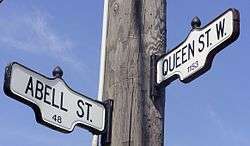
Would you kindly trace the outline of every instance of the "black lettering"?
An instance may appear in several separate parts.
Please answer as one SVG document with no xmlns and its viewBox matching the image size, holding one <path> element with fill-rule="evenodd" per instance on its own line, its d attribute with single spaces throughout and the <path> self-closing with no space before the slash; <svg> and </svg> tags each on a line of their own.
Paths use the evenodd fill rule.
<svg viewBox="0 0 250 146">
<path fill-rule="evenodd" d="M 202 52 L 204 48 L 205 45 L 204 40 L 200 40 L 203 38 L 204 38 L 204 34 L 200 35 L 199 39 L 199 43 L 202 44 L 202 47 L 197 50 L 200 52 Z"/>
<path fill-rule="evenodd" d="M 30 77 L 25 91 L 25 94 L 27 94 L 30 89 L 32 97 L 34 97 L 33 90 L 33 82 L 32 77 Z"/>
<path fill-rule="evenodd" d="M 52 104 L 47 100 L 46 101 L 47 97 L 47 96 L 51 95 L 49 94 L 48 89 L 51 90 L 53 88 L 45 84 L 44 98 L 44 102 L 50 105 Z"/>
<path fill-rule="evenodd" d="M 163 61 L 162 69 L 162 73 L 164 76 L 167 75 L 168 71 L 168 60 L 167 59 Z"/>
<path fill-rule="evenodd" d="M 174 70 L 175 66 L 175 54 L 173 54 L 172 59 L 172 67 L 171 64 L 171 56 L 169 56 L 169 70 L 172 71 Z"/>
<path fill-rule="evenodd" d="M 205 33 L 207 37 L 207 47 L 209 47 L 210 43 L 209 37 L 209 33 L 211 30 L 212 29 L 208 29 Z"/>
<path fill-rule="evenodd" d="M 178 61 L 180 58 L 178 55 L 179 52 L 180 54 L 181 50 L 179 49 L 176 53 L 176 68 L 178 68 L 181 64 L 182 63 L 178 63 Z"/>
<path fill-rule="evenodd" d="M 92 108 L 92 105 L 86 102 L 85 103 L 87 106 L 87 120 L 89 120 L 89 112 L 91 106 Z"/>
<path fill-rule="evenodd" d="M 219 41 L 220 37 L 223 37 L 224 35 L 224 31 L 225 17 L 223 20 L 218 23 L 220 24 L 216 24 L 217 38 Z"/>
<path fill-rule="evenodd" d="M 82 100 L 78 100 L 77 103 L 77 104 L 81 111 L 81 113 L 78 111 L 76 112 L 78 117 L 82 118 L 84 116 L 84 112 L 83 108 L 84 104 Z"/>
<path fill-rule="evenodd" d="M 42 92 L 44 87 L 42 83 L 42 81 L 41 83 L 38 79 L 36 83 L 35 97 L 36 98 L 40 100 L 42 100 L 43 96 L 43 92 Z M 39 92 L 39 96 L 38 94 Z"/>
<path fill-rule="evenodd" d="M 57 107 L 55 108 L 59 108 L 59 106 L 55 104 L 55 89 L 53 87 L 52 92 L 52 106 Z"/>
<path fill-rule="evenodd" d="M 190 56 L 191 53 L 193 58 L 194 56 L 194 41 L 193 39 L 192 44 L 190 42 L 188 45 L 188 59 L 189 61 L 191 57 Z"/>
<path fill-rule="evenodd" d="M 61 100 L 60 109 L 66 112 L 69 110 L 67 109 L 64 107 L 63 106 L 63 92 L 61 92 Z"/>
<path fill-rule="evenodd" d="M 184 46 L 182 49 L 182 64 L 184 64 L 187 60 L 188 59 L 184 59 L 184 57 L 186 54 L 186 52 L 184 51 L 187 47 L 188 46 Z"/>
</svg>

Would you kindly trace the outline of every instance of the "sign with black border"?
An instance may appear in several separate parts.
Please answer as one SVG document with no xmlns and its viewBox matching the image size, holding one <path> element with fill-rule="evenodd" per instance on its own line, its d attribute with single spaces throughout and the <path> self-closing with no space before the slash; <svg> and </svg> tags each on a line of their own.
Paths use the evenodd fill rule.
<svg viewBox="0 0 250 146">
<path fill-rule="evenodd" d="M 29 106 L 34 110 L 37 122 L 42 124 L 55 130 L 66 133 L 72 132 L 75 126 L 78 125 L 94 133 L 100 133 L 104 132 L 105 128 L 105 105 L 98 101 L 92 99 L 73 90 L 67 85 L 63 79 L 59 78 L 49 78 L 20 64 L 16 62 L 14 62 L 7 66 L 5 71 L 4 86 L 4 90 L 5 94 L 12 98 L 17 100 Z"/>
<path fill-rule="evenodd" d="M 193 80 L 201 75 L 210 69 L 211 67 L 214 56 L 224 48 L 233 42 L 238 38 L 240 31 L 240 15 L 238 10 L 231 8 L 222 14 L 208 24 L 202 28 L 196 28 L 192 29 L 186 39 L 176 47 L 166 54 L 160 56 L 156 61 L 156 82 L 157 86 L 165 86 L 170 83 L 174 80 L 179 77 L 182 82 L 187 83 Z"/>
</svg>

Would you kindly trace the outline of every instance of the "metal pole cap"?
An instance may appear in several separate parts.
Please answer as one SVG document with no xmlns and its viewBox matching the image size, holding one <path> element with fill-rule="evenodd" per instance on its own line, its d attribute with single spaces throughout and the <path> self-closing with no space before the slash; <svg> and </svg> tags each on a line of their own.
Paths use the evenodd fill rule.
<svg viewBox="0 0 250 146">
<path fill-rule="evenodd" d="M 199 18 L 197 16 L 193 18 L 191 22 L 191 25 L 193 29 L 195 28 L 199 28 L 201 26 L 201 22 Z"/>
<path fill-rule="evenodd" d="M 63 74 L 63 73 L 62 69 L 58 66 L 56 66 L 53 71 L 52 73 L 53 77 L 58 78 L 62 78 Z"/>
</svg>

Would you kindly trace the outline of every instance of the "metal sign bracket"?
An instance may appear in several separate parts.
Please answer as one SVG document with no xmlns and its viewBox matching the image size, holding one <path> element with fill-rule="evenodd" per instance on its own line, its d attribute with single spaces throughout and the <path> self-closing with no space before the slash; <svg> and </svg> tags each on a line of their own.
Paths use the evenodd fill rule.
<svg viewBox="0 0 250 146">
<path fill-rule="evenodd" d="M 157 60 L 166 53 L 155 53 L 150 56 L 150 96 L 152 100 L 154 100 L 158 98 L 159 96 L 160 98 L 160 92 L 161 94 L 160 90 L 164 90 L 166 88 L 163 88 L 164 86 L 160 84 L 157 84 L 156 80 L 157 78 Z"/>
<path fill-rule="evenodd" d="M 111 144 L 112 127 L 112 120 L 113 104 L 113 100 L 111 99 L 107 99 L 109 100 L 106 100 L 103 102 L 106 110 L 106 117 L 105 124 L 106 122 L 105 126 L 106 124 L 105 128 L 104 133 L 101 134 L 101 145 L 103 145 L 103 146 Z"/>
</svg>

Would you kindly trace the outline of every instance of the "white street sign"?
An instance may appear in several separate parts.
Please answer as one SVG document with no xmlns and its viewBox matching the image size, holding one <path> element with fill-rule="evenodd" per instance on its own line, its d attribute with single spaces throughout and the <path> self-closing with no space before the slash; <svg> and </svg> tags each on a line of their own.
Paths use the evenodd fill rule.
<svg viewBox="0 0 250 146">
<path fill-rule="evenodd" d="M 26 104 L 30 106 L 34 109 L 36 116 L 36 120 L 40 123 L 50 127 L 54 129 L 59 130 L 63 132 L 71 132 L 77 124 L 88 129 L 93 132 L 100 132 L 104 131 L 105 125 L 105 109 L 104 105 L 100 102 L 96 101 L 85 96 L 70 89 L 67 85 L 62 79 L 58 78 L 48 78 L 19 64 L 15 62 L 6 67 L 4 90 L 7 95 Z"/>
<path fill-rule="evenodd" d="M 175 79 L 179 76 L 180 80 L 183 82 L 189 82 L 208 70 L 211 66 L 212 61 L 215 54 L 237 39 L 239 35 L 239 12 L 235 9 L 229 9 L 206 26 L 202 28 L 194 28 L 187 37 L 184 42 L 179 45 L 170 52 L 165 55 L 161 56 L 157 61 L 157 74 L 156 80 L 157 84 L 169 83 Z"/>
</svg>

